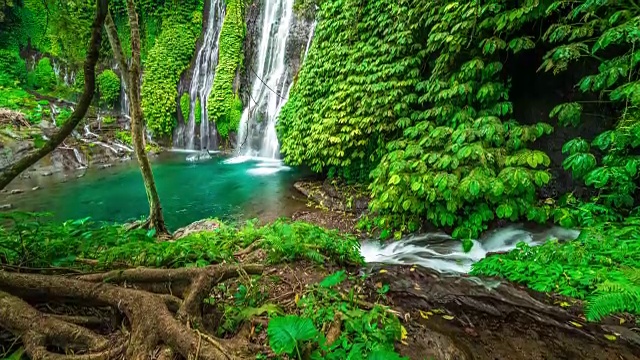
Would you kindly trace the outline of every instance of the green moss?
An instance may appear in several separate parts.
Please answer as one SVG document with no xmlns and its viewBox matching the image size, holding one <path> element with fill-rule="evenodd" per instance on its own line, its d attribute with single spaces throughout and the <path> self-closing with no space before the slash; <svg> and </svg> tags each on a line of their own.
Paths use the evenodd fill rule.
<svg viewBox="0 0 640 360">
<path fill-rule="evenodd" d="M 113 106 L 119 98 L 121 85 L 120 78 L 113 70 L 107 69 L 98 75 L 97 80 L 98 89 L 100 97 L 102 103 L 109 106 Z"/>
<path fill-rule="evenodd" d="M 190 97 L 188 93 L 184 93 L 180 99 L 180 106 L 183 118 L 185 122 L 188 121 L 188 118 L 190 110 Z M 195 123 L 198 124 L 200 123 L 202 115 L 201 103 L 198 97 L 195 104 Z"/>
<path fill-rule="evenodd" d="M 226 14 L 221 31 L 219 49 L 220 56 L 211 93 L 208 100 L 208 112 L 210 120 L 215 120 L 221 138 L 227 138 L 229 133 L 238 129 L 242 108 L 241 102 L 233 90 L 233 84 L 237 69 L 242 63 L 242 46 L 245 35 L 244 13 L 243 2 L 239 0 L 226 0 Z M 238 103 L 241 109 L 238 115 Z"/>
<path fill-rule="evenodd" d="M 38 63 L 31 77 L 31 84 L 34 88 L 43 90 L 47 91 L 53 89 L 57 82 L 56 76 L 52 67 L 50 59 L 44 56 Z"/>
<path fill-rule="evenodd" d="M 187 69 L 195 49 L 195 40 L 197 36 L 197 31 L 192 23 L 182 23 L 167 19 L 163 24 L 163 28 L 145 63 L 145 74 L 142 86 L 142 105 L 145 119 L 150 130 L 157 135 L 170 135 L 176 123 L 176 114 L 177 84 L 183 71 Z"/>
<path fill-rule="evenodd" d="M 0 49 L 0 85 L 7 85 L 16 81 L 24 81 L 26 72 L 25 64 L 24 60 L 21 59 L 17 51 L 6 50 L 4 49 Z"/>
</svg>

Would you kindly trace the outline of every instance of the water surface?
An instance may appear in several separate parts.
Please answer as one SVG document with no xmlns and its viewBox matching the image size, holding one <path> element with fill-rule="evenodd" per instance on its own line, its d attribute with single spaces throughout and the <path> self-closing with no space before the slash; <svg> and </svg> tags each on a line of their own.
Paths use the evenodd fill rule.
<svg viewBox="0 0 640 360">
<path fill-rule="evenodd" d="M 172 230 L 206 217 L 216 217 L 224 219 L 243 219 L 257 217 L 265 221 L 272 220 L 280 216 L 289 216 L 295 211 L 304 207 L 304 203 L 294 199 L 293 183 L 300 177 L 302 171 L 282 166 L 279 161 L 244 158 L 239 161 L 215 155 L 211 160 L 195 162 L 186 161 L 187 153 L 166 153 L 152 159 L 152 165 L 167 224 Z M 25 211 L 49 211 L 54 213 L 57 220 L 91 217 L 96 220 L 122 222 L 140 218 L 148 214 L 148 204 L 140 172 L 135 161 L 105 169 L 89 169 L 82 178 L 77 178 L 79 173 L 20 179 L 11 184 L 10 189 L 26 189 L 25 193 L 13 195 L 0 194 L 0 204 L 12 204 L 14 209 Z M 40 186 L 39 190 L 31 191 L 33 186 Z"/>
</svg>

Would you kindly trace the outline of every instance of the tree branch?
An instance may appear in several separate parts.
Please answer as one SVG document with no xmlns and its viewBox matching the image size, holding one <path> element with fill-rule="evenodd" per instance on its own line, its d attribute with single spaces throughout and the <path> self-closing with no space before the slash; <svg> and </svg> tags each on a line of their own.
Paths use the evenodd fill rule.
<svg viewBox="0 0 640 360">
<path fill-rule="evenodd" d="M 108 10 L 108 0 L 96 0 L 97 4 L 96 15 L 92 27 L 91 39 L 84 65 L 84 71 L 85 81 L 83 93 L 77 106 L 66 123 L 46 142 L 44 146 L 34 151 L 7 167 L 0 175 L 0 189 L 4 189 L 12 180 L 25 170 L 51 152 L 65 140 L 84 117 L 89 107 L 94 95 L 95 87 L 95 66 L 98 60 L 100 47 L 102 38 L 102 29 Z"/>
</svg>

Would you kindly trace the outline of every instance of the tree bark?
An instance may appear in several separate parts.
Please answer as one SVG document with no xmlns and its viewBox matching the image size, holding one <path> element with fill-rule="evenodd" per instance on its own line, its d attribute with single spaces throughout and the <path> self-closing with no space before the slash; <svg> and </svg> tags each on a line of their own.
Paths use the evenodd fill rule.
<svg viewBox="0 0 640 360">
<path fill-rule="evenodd" d="M 131 34 L 132 57 L 130 66 L 127 65 L 120 41 L 112 17 L 108 15 L 106 23 L 107 34 L 117 62 L 123 73 L 130 102 L 130 112 L 132 139 L 134 149 L 141 171 L 149 205 L 149 218 L 141 226 L 147 228 L 154 228 L 159 235 L 165 235 L 169 233 L 165 224 L 160 200 L 151 166 L 145 150 L 143 115 L 141 105 L 141 91 L 140 76 L 141 72 L 140 47 L 140 34 L 138 17 L 133 0 L 127 0 L 127 9 Z"/>
<path fill-rule="evenodd" d="M 97 5 L 95 18 L 92 26 L 91 39 L 84 65 L 84 72 L 85 80 L 83 93 L 75 109 L 68 120 L 42 147 L 31 152 L 24 157 L 10 165 L 0 173 L 0 189 L 4 189 L 14 178 L 51 152 L 66 139 L 85 116 L 88 109 L 93 98 L 95 90 L 95 67 L 98 60 L 101 41 L 102 41 L 102 30 L 108 10 L 108 0 L 97 0 Z"/>
</svg>

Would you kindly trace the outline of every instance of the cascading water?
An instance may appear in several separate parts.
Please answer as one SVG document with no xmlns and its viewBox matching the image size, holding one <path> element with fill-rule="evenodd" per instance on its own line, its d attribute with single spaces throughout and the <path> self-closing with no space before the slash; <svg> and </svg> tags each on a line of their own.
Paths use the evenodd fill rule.
<svg viewBox="0 0 640 360">
<path fill-rule="evenodd" d="M 174 133 L 174 146 L 178 148 L 195 149 L 218 149 L 216 126 L 208 121 L 207 108 L 207 102 L 212 86 L 218 59 L 218 45 L 220 32 L 225 13 L 224 0 L 211 0 L 202 44 L 196 55 L 196 60 L 189 88 L 190 106 L 188 118 L 185 123 L 179 124 Z M 197 101 L 200 103 L 201 119 L 198 139 L 196 139 L 196 122 L 195 118 Z"/>
<path fill-rule="evenodd" d="M 365 262 L 371 263 L 375 262 L 391 264 L 412 265 L 420 265 L 444 273 L 466 273 L 470 271 L 472 264 L 484 258 L 488 253 L 508 251 L 514 249 L 519 242 L 524 242 L 531 246 L 540 245 L 552 237 L 561 241 L 576 239 L 580 232 L 576 230 L 571 230 L 558 227 L 554 227 L 540 231 L 527 229 L 521 226 L 512 225 L 490 232 L 478 240 L 473 240 L 474 244 L 470 252 L 463 252 L 462 242 L 454 239 L 443 233 L 431 233 L 409 237 L 396 241 L 384 244 L 377 241 L 366 241 L 361 244 L 361 253 L 364 258 Z"/>
<path fill-rule="evenodd" d="M 265 0 L 261 34 L 257 57 L 256 68 L 251 67 L 251 72 L 254 77 L 251 88 L 251 96 L 248 105 L 244 110 L 242 115 L 238 133 L 238 152 L 241 156 L 250 157 L 262 157 L 272 159 L 278 158 L 279 145 L 277 140 L 275 127 L 277 116 L 286 99 L 289 87 L 289 75 L 285 57 L 287 43 L 293 18 L 293 6 L 294 0 Z"/>
</svg>

